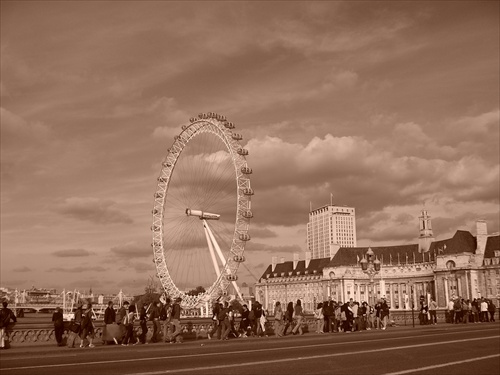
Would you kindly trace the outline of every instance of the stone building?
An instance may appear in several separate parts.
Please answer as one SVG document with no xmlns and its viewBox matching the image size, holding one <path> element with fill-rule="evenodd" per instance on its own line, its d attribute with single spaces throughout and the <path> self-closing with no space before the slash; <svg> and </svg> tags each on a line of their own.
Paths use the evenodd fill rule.
<svg viewBox="0 0 500 375">
<path fill-rule="evenodd" d="M 324 258 L 312 259 L 310 252 L 306 252 L 304 260 L 300 260 L 296 252 L 292 261 L 286 261 L 282 258 L 279 263 L 275 256 L 255 286 L 255 298 L 271 312 L 276 301 L 286 303 L 300 299 L 306 311 L 313 311 L 317 303 L 330 299 L 337 301 L 345 301 L 350 299 L 373 302 L 383 296 L 387 298 L 392 310 L 411 310 L 412 299 L 416 308 L 421 295 L 428 299 L 433 297 L 441 308 L 445 308 L 449 299 L 459 296 L 468 299 L 484 297 L 491 299 L 499 306 L 500 298 L 500 257 L 499 234 L 488 235 L 486 223 L 479 219 L 476 223 L 476 236 L 467 231 L 457 230 L 452 238 L 434 241 L 430 217 L 425 209 L 419 218 L 420 226 L 420 234 L 417 243 L 413 244 L 381 247 L 371 247 L 374 257 L 380 264 L 380 271 L 371 277 L 362 270 L 361 262 L 366 256 L 368 247 L 341 247 Z"/>
</svg>

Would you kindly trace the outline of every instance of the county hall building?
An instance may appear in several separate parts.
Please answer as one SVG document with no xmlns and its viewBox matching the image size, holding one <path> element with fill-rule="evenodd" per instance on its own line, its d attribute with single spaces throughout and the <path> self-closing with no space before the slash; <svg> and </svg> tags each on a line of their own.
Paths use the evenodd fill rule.
<svg viewBox="0 0 500 375">
<path fill-rule="evenodd" d="M 297 252 L 291 261 L 274 257 L 255 286 L 255 297 L 269 311 L 273 311 L 276 300 L 283 304 L 300 299 L 306 312 L 312 312 L 318 303 L 330 299 L 344 302 L 352 298 L 357 302 L 366 301 L 372 304 L 376 299 L 385 296 L 392 310 L 411 310 L 411 299 L 416 309 L 421 296 L 435 299 L 441 309 L 446 308 L 449 300 L 456 297 L 471 299 L 483 297 L 491 299 L 499 306 L 500 298 L 500 246 L 498 232 L 493 235 L 488 234 L 486 221 L 477 220 L 475 234 L 458 229 L 452 238 L 436 241 L 433 234 L 431 220 L 427 210 L 423 209 L 419 218 L 419 235 L 417 243 L 404 245 L 371 247 L 372 263 L 378 263 L 379 272 L 364 272 L 362 265 L 367 262 L 368 247 L 357 247 L 355 236 L 355 217 L 353 208 L 329 205 L 310 212 L 307 230 L 307 250 L 302 260 Z"/>
</svg>

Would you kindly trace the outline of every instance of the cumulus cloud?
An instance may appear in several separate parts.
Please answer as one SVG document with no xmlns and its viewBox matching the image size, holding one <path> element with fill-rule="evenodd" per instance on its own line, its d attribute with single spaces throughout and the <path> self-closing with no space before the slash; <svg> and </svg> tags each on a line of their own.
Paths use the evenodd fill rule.
<svg viewBox="0 0 500 375">
<path fill-rule="evenodd" d="M 126 213 L 116 208 L 117 203 L 111 200 L 96 198 L 71 197 L 65 199 L 63 202 L 57 205 L 56 210 L 61 214 L 79 220 L 92 222 L 98 224 L 112 224 L 116 223 L 121 224 L 129 224 L 133 223 L 133 219 Z"/>
<path fill-rule="evenodd" d="M 51 254 L 57 257 L 87 257 L 94 254 L 94 253 L 84 249 L 66 249 L 62 250 L 55 251 Z"/>
</svg>

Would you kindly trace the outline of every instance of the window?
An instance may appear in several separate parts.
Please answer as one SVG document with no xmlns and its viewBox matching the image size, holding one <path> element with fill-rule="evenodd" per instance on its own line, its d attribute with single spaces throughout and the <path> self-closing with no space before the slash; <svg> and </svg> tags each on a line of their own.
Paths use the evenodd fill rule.
<svg viewBox="0 0 500 375">
<path fill-rule="evenodd" d="M 454 269 L 456 266 L 455 262 L 450 260 L 450 262 L 449 260 L 446 264 L 446 268 L 449 269 Z"/>
</svg>

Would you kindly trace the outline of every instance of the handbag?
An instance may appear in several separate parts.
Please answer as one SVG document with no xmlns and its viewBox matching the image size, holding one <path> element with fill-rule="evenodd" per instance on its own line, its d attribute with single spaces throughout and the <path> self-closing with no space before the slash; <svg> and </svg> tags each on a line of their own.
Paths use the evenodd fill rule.
<svg viewBox="0 0 500 375">
<path fill-rule="evenodd" d="M 71 331 L 75 333 L 79 333 L 80 329 L 80 324 L 78 324 L 74 322 L 72 322 L 69 328 Z"/>
</svg>

